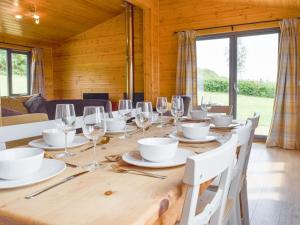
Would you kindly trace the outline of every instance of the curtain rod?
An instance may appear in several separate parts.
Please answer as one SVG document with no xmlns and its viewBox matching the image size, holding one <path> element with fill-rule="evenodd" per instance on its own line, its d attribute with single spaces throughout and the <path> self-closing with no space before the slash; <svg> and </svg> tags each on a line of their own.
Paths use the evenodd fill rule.
<svg viewBox="0 0 300 225">
<path fill-rule="evenodd" d="M 0 44 L 6 44 L 18 46 L 22 47 L 31 48 L 35 48 L 32 46 L 22 45 L 13 43 L 0 41 Z"/>
<path fill-rule="evenodd" d="M 276 22 L 281 21 L 281 19 L 277 19 L 275 20 L 271 20 L 261 21 L 245 23 L 235 24 L 231 25 L 227 25 L 211 27 L 195 29 L 193 29 L 191 30 L 198 31 L 204 30 L 215 29 L 222 28 L 231 27 L 232 32 L 233 31 L 233 27 L 238 26 L 248 25 L 255 24 L 265 23 L 272 22 Z M 184 32 L 184 30 L 180 31 L 175 31 L 174 34 L 176 34 L 180 32 Z M 299 19 L 300 19 L 300 17 L 295 17 Z"/>
</svg>

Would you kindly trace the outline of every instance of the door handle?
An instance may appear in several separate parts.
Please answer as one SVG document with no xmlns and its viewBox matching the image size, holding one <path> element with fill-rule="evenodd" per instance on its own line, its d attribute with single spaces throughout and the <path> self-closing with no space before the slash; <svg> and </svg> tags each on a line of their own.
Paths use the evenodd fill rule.
<svg viewBox="0 0 300 225">
<path fill-rule="evenodd" d="M 239 91 L 239 89 L 237 83 L 234 83 L 234 86 L 233 86 L 236 93 L 240 92 Z"/>
</svg>

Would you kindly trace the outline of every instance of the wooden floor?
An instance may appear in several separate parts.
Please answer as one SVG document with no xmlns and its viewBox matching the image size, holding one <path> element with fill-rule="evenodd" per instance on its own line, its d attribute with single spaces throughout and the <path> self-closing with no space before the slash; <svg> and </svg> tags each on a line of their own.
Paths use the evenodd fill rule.
<svg viewBox="0 0 300 225">
<path fill-rule="evenodd" d="M 250 216 L 250 221 L 251 225 L 300 225 L 300 151 L 292 151 L 276 149 L 268 149 L 262 144 L 254 144 L 250 158 L 248 173 L 249 210 Z"/>
</svg>

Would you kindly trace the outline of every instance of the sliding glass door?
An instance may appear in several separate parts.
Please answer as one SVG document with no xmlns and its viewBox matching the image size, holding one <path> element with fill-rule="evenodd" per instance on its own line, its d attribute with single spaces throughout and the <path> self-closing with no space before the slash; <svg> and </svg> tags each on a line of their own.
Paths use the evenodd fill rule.
<svg viewBox="0 0 300 225">
<path fill-rule="evenodd" d="M 209 39 L 201 41 L 197 41 L 197 61 L 198 83 L 198 96 L 204 96 L 207 100 L 209 97 L 213 101 L 223 105 L 229 105 L 229 67 L 228 60 L 229 54 L 230 38 L 216 38 L 214 39 Z M 198 101 L 199 105 L 202 97 L 198 97 Z"/>
<path fill-rule="evenodd" d="M 233 105 L 233 114 L 236 119 L 240 120 L 244 120 L 255 112 L 259 112 L 261 116 L 259 126 L 255 134 L 264 137 L 268 134 L 272 116 L 277 74 L 278 47 L 279 35 L 279 30 L 266 30 L 260 31 L 239 33 L 202 37 L 197 40 L 197 55 L 198 85 L 198 90 L 199 96 L 210 96 L 213 103 L 223 105 Z"/>
</svg>

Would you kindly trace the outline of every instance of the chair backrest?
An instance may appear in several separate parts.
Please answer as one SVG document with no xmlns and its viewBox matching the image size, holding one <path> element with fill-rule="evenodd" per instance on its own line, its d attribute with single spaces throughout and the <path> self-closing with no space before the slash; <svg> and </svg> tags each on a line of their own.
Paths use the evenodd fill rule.
<svg viewBox="0 0 300 225">
<path fill-rule="evenodd" d="M 13 131 L 10 132 L 5 129 L 7 131 L 3 131 L 3 127 L 12 126 L 16 126 L 21 124 L 36 123 L 34 122 L 48 121 L 48 115 L 43 113 L 34 113 L 32 114 L 26 114 L 14 116 L 4 117 L 1 118 L 1 125 L 2 127 L 0 132 L 1 136 L 8 136 L 8 135 L 14 139 L 13 137 L 17 136 L 16 132 L 23 132 L 27 133 L 28 131 L 27 129 L 21 130 L 21 128 L 17 129 L 14 133 Z M 27 137 L 25 137 L 21 139 L 17 139 L 13 140 L 5 139 L 2 137 L 0 137 L 1 142 L 3 146 L 2 145 L 2 149 L 8 147 L 9 148 L 26 144 L 32 139 L 28 139 L 29 137 L 25 136 Z M 5 143 L 5 147 L 4 146 Z"/>
<path fill-rule="evenodd" d="M 231 115 L 232 113 L 232 109 L 233 109 L 232 105 L 213 105 L 209 111 L 211 113 L 225 113 L 227 115 Z"/>
<path fill-rule="evenodd" d="M 212 225 L 220 225 L 222 221 L 230 183 L 233 163 L 236 156 L 237 135 L 233 133 L 228 142 L 217 148 L 208 152 L 188 158 L 183 181 L 188 186 L 181 218 L 180 225 L 203 225 L 209 222 Z M 220 184 L 215 196 L 210 203 L 206 206 L 202 212 L 196 215 L 197 201 L 198 201 L 200 185 L 205 182 L 217 177 L 220 174 Z"/>
<path fill-rule="evenodd" d="M 41 135 L 43 130 L 47 129 L 56 128 L 55 120 L 46 120 L 48 121 L 44 121 L 36 122 L 19 124 L 4 126 L 0 127 L 0 142 L 7 142 L 19 140 L 34 137 L 40 136 Z M 76 129 L 81 128 L 83 124 L 83 122 L 82 117 L 77 117 L 76 120 Z"/>
<path fill-rule="evenodd" d="M 237 134 L 238 138 L 238 143 L 237 145 L 239 148 L 238 156 L 236 164 L 234 166 L 232 176 L 232 181 L 230 187 L 229 196 L 235 199 L 238 197 L 239 192 L 240 182 L 243 172 L 244 167 L 248 153 L 248 144 L 249 142 L 252 129 L 252 122 L 249 120 L 247 120 L 247 123 L 243 126 L 234 131 L 233 132 Z"/>
<path fill-rule="evenodd" d="M 251 132 L 249 141 L 248 146 L 246 159 L 245 163 L 244 170 L 243 174 L 246 174 L 247 169 L 250 156 L 252 145 L 254 139 L 255 133 L 256 128 L 257 128 L 259 123 L 260 115 L 259 113 L 255 112 L 253 116 L 253 117 L 248 118 L 248 120 L 250 120 L 252 124 Z"/>
<path fill-rule="evenodd" d="M 191 98 L 192 97 L 183 95 L 180 97 L 182 97 L 184 105 L 184 112 L 183 116 L 187 116 L 189 114 L 191 102 Z"/>
</svg>

